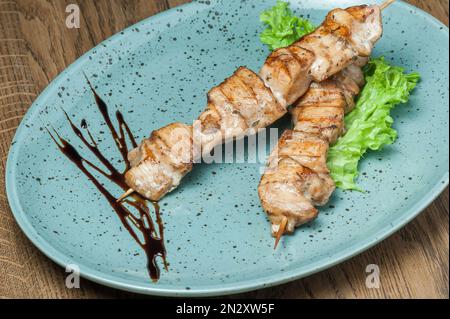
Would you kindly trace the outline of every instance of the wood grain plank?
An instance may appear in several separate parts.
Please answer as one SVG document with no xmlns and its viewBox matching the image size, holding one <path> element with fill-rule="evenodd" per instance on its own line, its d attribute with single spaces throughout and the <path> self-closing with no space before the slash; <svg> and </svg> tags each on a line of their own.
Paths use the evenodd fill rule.
<svg viewBox="0 0 450 319">
<path fill-rule="evenodd" d="M 138 296 L 98 285 L 82 279 L 81 289 L 67 290 L 64 284 L 65 271 L 45 257 L 27 240 L 13 219 L 6 200 L 4 185 L 4 168 L 9 145 L 17 125 L 38 92 L 42 91 L 50 81 L 86 51 L 115 33 L 147 17 L 172 7 L 188 2 L 184 0 L 96 0 L 77 1 L 73 0 L 15 0 L 0 3 L 0 40 L 0 63 L 0 260 L 0 298 L 134 298 Z M 449 298 L 448 278 L 449 258 L 448 216 L 449 198 L 448 189 L 414 221 L 402 230 L 370 250 L 338 266 L 310 277 L 277 287 L 238 295 L 245 298 Z M 410 0 L 409 2 L 429 12 L 448 25 L 448 0 Z M 82 15 L 80 29 L 67 29 L 65 25 L 65 7 L 70 3 L 79 3 Z M 367 289 L 365 285 L 366 276 L 365 269 L 368 264 L 377 264 L 381 271 L 381 289 Z"/>
</svg>

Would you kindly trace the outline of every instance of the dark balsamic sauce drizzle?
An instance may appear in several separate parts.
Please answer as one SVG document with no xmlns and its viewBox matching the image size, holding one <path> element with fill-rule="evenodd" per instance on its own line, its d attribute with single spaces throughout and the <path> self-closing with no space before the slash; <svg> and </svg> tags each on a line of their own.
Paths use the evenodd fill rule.
<svg viewBox="0 0 450 319">
<path fill-rule="evenodd" d="M 87 80 L 91 90 L 95 98 L 96 104 L 104 120 L 108 127 L 126 166 L 123 172 L 116 169 L 112 164 L 102 153 L 88 127 L 88 122 L 84 118 L 81 123 L 81 127 L 86 130 L 88 139 L 83 133 L 72 121 L 67 113 L 63 110 L 70 126 L 73 131 L 81 141 L 107 169 L 106 171 L 81 156 L 74 146 L 60 136 L 57 131 L 53 129 L 56 137 L 47 129 L 52 139 L 57 145 L 60 151 L 77 166 L 80 171 L 92 182 L 108 201 L 116 213 L 125 228 L 144 251 L 147 257 L 147 268 L 151 279 L 155 282 L 160 278 L 160 272 L 155 258 L 162 257 L 166 272 L 168 268 L 164 238 L 164 228 L 158 203 L 152 202 L 156 218 L 156 228 L 148 203 L 150 202 L 137 193 L 132 196 L 133 200 L 127 200 L 122 203 L 116 203 L 117 198 L 110 193 L 88 169 L 90 167 L 117 185 L 125 191 L 129 189 L 125 181 L 125 173 L 132 166 L 127 158 L 128 150 L 126 136 L 130 140 L 133 148 L 137 147 L 136 141 L 121 112 L 116 111 L 116 118 L 119 124 L 119 132 L 114 126 L 108 112 L 108 107 L 96 92 L 91 83 Z M 139 213 L 133 213 L 124 205 L 127 204 Z"/>
</svg>

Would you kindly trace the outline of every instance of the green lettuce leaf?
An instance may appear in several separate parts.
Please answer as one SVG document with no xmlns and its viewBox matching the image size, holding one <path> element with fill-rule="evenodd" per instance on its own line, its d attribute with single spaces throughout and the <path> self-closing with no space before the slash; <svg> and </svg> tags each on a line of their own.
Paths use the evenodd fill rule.
<svg viewBox="0 0 450 319">
<path fill-rule="evenodd" d="M 279 48 L 286 47 L 295 42 L 303 36 L 312 32 L 316 29 L 309 20 L 294 16 L 289 7 L 289 3 L 278 0 L 276 6 L 263 12 L 260 17 L 260 20 L 268 27 L 260 34 L 260 40 L 264 43 L 268 45 L 271 50 L 275 50 Z"/>
<path fill-rule="evenodd" d="M 368 150 L 380 150 L 385 146 L 394 143 L 397 138 L 397 133 L 392 127 L 393 119 L 390 115 L 391 110 L 398 104 L 407 102 L 411 92 L 416 86 L 420 78 L 418 73 L 405 74 L 403 68 L 389 65 L 382 57 L 370 61 L 365 70 L 366 84 L 361 93 L 355 108 L 345 119 L 347 133 L 329 150 L 328 159 L 328 165 L 332 177 L 339 188 L 346 190 L 353 190 L 364 191 L 354 182 L 358 176 L 358 163 Z"/>
</svg>

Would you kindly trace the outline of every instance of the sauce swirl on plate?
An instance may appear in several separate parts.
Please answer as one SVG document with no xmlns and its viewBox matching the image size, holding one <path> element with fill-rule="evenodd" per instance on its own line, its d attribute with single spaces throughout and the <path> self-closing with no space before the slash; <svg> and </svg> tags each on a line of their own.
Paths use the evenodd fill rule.
<svg viewBox="0 0 450 319">
<path fill-rule="evenodd" d="M 127 136 L 133 147 L 137 147 L 136 141 L 120 110 L 116 112 L 116 119 L 119 125 L 118 131 L 114 126 L 108 111 L 107 105 L 99 96 L 88 80 L 92 92 L 95 98 L 96 104 L 109 130 L 125 164 L 125 169 L 120 171 L 102 154 L 95 139 L 89 129 L 87 120 L 83 119 L 80 126 L 86 133 L 77 127 L 70 118 L 68 114 L 64 111 L 71 129 L 79 139 L 107 169 L 105 170 L 88 160 L 79 153 L 73 145 L 59 135 L 57 131 L 53 130 L 54 134 L 47 130 L 53 140 L 64 155 L 77 166 L 80 171 L 90 180 L 109 203 L 119 218 L 124 227 L 144 251 L 147 257 L 147 267 L 151 280 L 157 282 L 160 276 L 160 271 L 156 261 L 157 257 L 161 257 L 166 271 L 168 270 L 164 240 L 164 229 L 159 205 L 155 202 L 150 202 L 138 194 L 134 194 L 131 199 L 118 203 L 116 197 L 111 194 L 92 172 L 97 172 L 125 191 L 129 188 L 125 181 L 125 173 L 131 165 L 127 157 L 128 153 Z M 149 204 L 153 205 L 155 219 L 153 218 Z"/>
</svg>

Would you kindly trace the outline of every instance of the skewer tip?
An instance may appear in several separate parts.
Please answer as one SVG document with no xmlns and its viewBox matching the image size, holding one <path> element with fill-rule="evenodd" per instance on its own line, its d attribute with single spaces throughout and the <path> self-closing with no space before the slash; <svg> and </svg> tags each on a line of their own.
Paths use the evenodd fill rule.
<svg viewBox="0 0 450 319">
<path fill-rule="evenodd" d="M 276 250 L 278 245 L 280 241 L 280 240 L 284 234 L 287 224 L 288 220 L 287 217 L 283 216 L 283 218 L 279 226 L 279 228 L 276 234 L 276 239 L 274 247 L 274 250 Z"/>
<path fill-rule="evenodd" d="M 380 6 L 380 10 L 382 11 L 388 7 L 396 1 L 397 0 L 388 0 L 386 1 L 382 4 Z"/>
<path fill-rule="evenodd" d="M 117 203 L 119 203 L 123 201 L 123 200 L 131 195 L 135 192 L 133 189 L 130 189 L 127 191 L 116 200 Z"/>
</svg>

